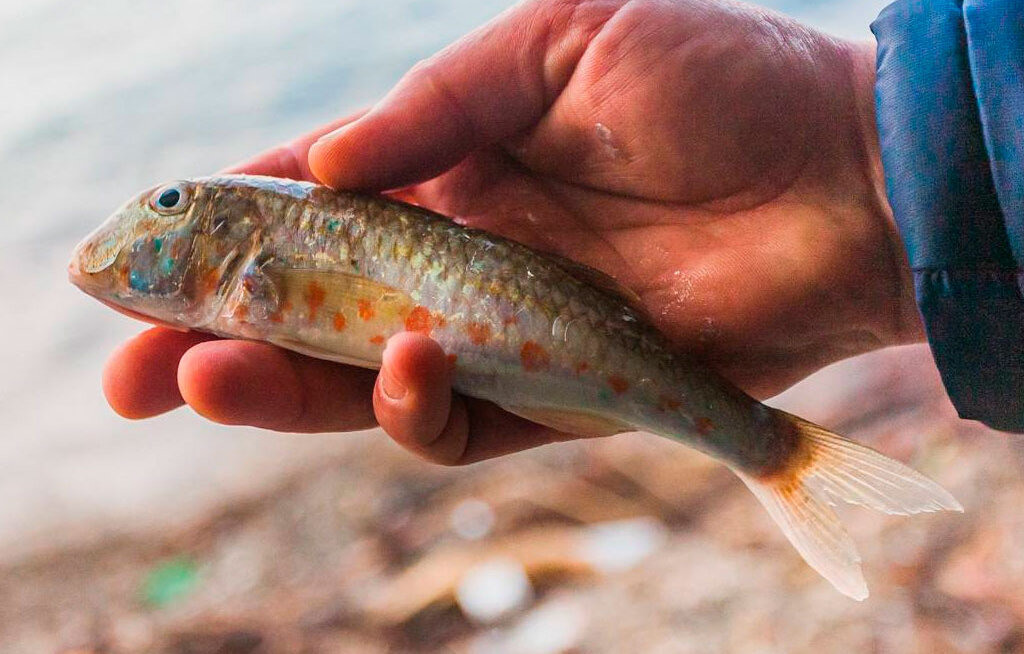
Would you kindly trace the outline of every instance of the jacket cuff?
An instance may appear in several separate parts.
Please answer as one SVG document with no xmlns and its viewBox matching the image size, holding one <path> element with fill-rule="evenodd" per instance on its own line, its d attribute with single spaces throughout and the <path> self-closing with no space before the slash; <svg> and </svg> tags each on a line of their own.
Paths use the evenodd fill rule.
<svg viewBox="0 0 1024 654">
<path fill-rule="evenodd" d="M 917 300 L 935 359 L 947 390 L 961 417 L 979 420 L 998 429 L 1024 432 L 1024 301 L 1020 261 L 1024 260 L 1024 111 L 1024 7 L 1017 0 L 901 0 L 886 8 L 871 27 L 878 40 L 876 96 L 879 133 L 888 194 L 914 273 Z"/>
</svg>

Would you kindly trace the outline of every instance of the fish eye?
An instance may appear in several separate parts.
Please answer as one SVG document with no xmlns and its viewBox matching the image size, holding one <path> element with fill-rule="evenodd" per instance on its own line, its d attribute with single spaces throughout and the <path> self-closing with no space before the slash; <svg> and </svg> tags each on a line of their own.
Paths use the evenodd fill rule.
<svg viewBox="0 0 1024 654">
<path fill-rule="evenodd" d="M 185 209 L 188 205 L 190 200 L 190 195 L 188 187 L 182 182 L 167 185 L 158 189 L 152 195 L 150 201 L 150 206 L 159 213 L 166 215 L 171 215 L 179 213 Z"/>
</svg>

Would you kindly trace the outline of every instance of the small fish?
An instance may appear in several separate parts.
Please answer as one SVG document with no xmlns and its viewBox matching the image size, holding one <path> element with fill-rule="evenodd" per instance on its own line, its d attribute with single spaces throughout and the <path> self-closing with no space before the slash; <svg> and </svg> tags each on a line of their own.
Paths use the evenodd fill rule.
<svg viewBox="0 0 1024 654">
<path fill-rule="evenodd" d="M 71 280 L 84 291 L 118 310 L 153 323 L 236 338 L 266 341 L 313 357 L 376 369 L 389 336 L 404 330 L 427 334 L 445 349 L 454 368 L 454 388 L 462 394 L 491 401 L 524 418 L 576 435 L 608 435 L 640 429 L 682 442 L 729 465 L 755 494 L 807 562 L 846 595 L 859 600 L 868 596 L 855 546 L 830 507 L 837 499 L 896 514 L 963 509 L 946 490 L 904 465 L 795 416 L 764 406 L 675 348 L 649 323 L 636 296 L 596 270 L 457 223 L 421 208 L 376 196 L 337 192 L 315 184 L 266 177 L 225 175 L 180 181 L 149 190 L 130 200 L 77 247 L 69 268 Z"/>
</svg>

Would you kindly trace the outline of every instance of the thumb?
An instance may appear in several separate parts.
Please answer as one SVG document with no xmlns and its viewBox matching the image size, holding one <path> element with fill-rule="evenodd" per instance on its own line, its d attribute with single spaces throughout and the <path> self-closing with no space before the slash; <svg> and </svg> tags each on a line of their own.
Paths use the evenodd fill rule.
<svg viewBox="0 0 1024 654">
<path fill-rule="evenodd" d="M 374 390 L 373 405 L 379 424 L 394 440 L 407 449 L 431 461 L 453 465 L 462 458 L 467 448 L 469 429 L 467 413 L 462 399 L 454 396 L 451 388 L 452 370 L 444 352 L 436 342 L 420 334 L 404 332 L 391 337 L 383 354 L 382 365 Z"/>
<path fill-rule="evenodd" d="M 360 119 L 320 138 L 309 150 L 309 167 L 318 180 L 336 188 L 379 190 L 396 188 L 429 179 L 455 165 L 473 150 L 502 141 L 536 123 L 564 87 L 592 37 L 622 2 L 601 3 L 533 1 L 518 5 L 409 71 L 380 103 Z"/>
</svg>

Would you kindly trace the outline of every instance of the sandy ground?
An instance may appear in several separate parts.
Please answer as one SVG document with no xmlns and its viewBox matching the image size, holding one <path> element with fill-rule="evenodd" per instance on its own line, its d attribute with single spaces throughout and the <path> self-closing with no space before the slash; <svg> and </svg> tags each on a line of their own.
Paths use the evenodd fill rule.
<svg viewBox="0 0 1024 654">
<path fill-rule="evenodd" d="M 337 451 L 252 495 L 178 526 L 143 536 L 114 536 L 30 558 L 0 569 L 0 651 L 16 654 L 47 651 L 106 652 L 436 652 L 547 654 L 562 652 L 1024 652 L 1024 516 L 1024 441 L 955 419 L 924 348 L 902 348 L 838 365 L 788 394 L 784 404 L 837 428 L 904 460 L 943 483 L 963 502 L 967 512 L 901 517 L 842 507 L 841 512 L 860 550 L 872 596 L 861 604 L 837 594 L 799 559 L 743 486 L 721 466 L 676 444 L 642 434 L 552 446 L 467 468 L 447 469 L 422 464 L 375 434 L 347 438 Z M 830 392 L 836 376 L 855 392 L 845 398 Z"/>
</svg>

